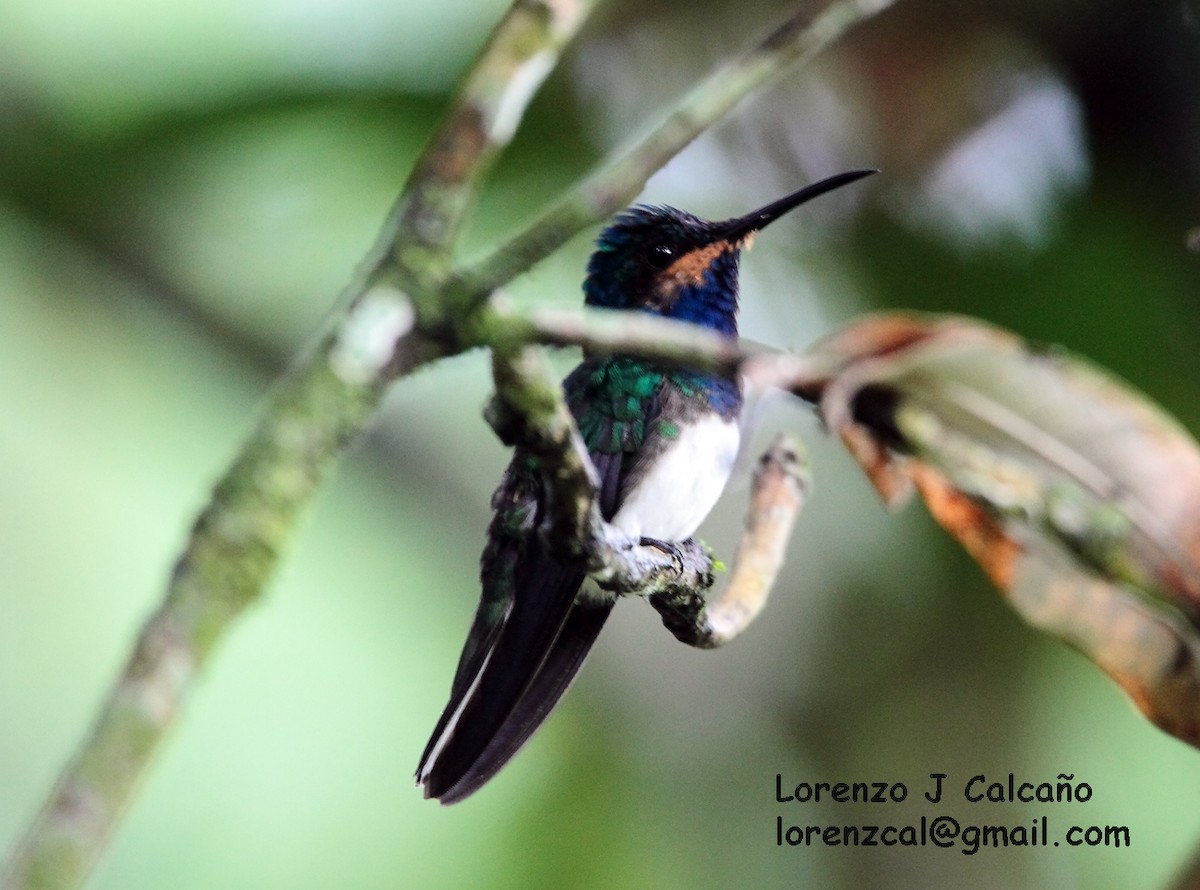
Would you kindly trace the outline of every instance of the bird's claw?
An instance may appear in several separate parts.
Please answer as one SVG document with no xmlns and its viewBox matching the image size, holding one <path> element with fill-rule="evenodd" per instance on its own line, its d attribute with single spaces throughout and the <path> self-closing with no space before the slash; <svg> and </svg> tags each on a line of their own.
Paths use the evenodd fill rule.
<svg viewBox="0 0 1200 890">
<path fill-rule="evenodd" d="M 644 536 L 639 539 L 639 545 L 645 547 L 651 547 L 660 551 L 671 557 L 675 565 L 677 572 L 682 573 L 685 568 L 685 560 L 682 552 L 678 546 L 671 542 Z"/>
</svg>

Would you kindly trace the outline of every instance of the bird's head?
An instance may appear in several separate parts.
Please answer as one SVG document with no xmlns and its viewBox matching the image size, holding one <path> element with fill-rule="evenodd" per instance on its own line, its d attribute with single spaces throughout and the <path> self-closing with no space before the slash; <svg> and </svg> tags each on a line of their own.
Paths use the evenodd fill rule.
<svg viewBox="0 0 1200 890">
<path fill-rule="evenodd" d="M 875 172 L 869 169 L 842 173 L 810 185 L 743 216 L 720 222 L 711 222 L 671 207 L 638 205 L 624 212 L 601 234 L 589 264 L 584 287 L 586 305 L 623 310 L 640 310 L 700 325 L 731 335 L 735 334 L 738 291 L 738 265 L 740 253 L 763 227 L 806 201 Z"/>
</svg>

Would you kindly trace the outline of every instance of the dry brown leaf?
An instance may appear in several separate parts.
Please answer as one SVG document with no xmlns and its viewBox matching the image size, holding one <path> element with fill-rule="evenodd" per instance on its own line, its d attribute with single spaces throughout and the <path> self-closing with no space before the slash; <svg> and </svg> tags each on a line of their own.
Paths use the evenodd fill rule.
<svg viewBox="0 0 1200 890">
<path fill-rule="evenodd" d="M 1084 361 L 1061 350 L 1034 348 L 1010 333 L 967 318 L 908 315 L 871 316 L 818 343 L 804 355 L 820 372 L 798 392 L 818 403 L 828 424 L 844 441 L 889 505 L 897 503 L 915 487 L 936 519 L 976 559 L 1026 621 L 1078 647 L 1111 675 L 1157 726 L 1200 746 L 1200 447 L 1187 431 L 1147 398 Z"/>
</svg>

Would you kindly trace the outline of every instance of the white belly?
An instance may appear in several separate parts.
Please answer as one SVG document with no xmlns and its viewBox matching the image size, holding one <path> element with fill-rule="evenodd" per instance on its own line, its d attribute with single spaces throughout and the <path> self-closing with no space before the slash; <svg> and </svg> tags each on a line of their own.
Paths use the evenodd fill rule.
<svg viewBox="0 0 1200 890">
<path fill-rule="evenodd" d="M 728 421 L 714 415 L 700 422 L 686 426 L 640 481 L 635 490 L 628 494 L 610 523 L 631 537 L 648 537 L 666 541 L 681 541 L 691 536 L 713 507 L 725 486 L 737 456 L 740 442 L 740 430 L 736 421 Z"/>
</svg>

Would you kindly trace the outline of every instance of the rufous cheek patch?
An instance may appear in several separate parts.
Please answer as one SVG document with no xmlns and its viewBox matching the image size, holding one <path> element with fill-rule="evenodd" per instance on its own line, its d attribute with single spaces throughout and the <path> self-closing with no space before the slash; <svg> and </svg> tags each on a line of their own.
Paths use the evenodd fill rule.
<svg viewBox="0 0 1200 890">
<path fill-rule="evenodd" d="M 678 258 L 660 274 L 657 289 L 660 298 L 655 302 L 662 308 L 672 303 L 680 290 L 687 286 L 698 286 L 703 283 L 705 275 L 721 254 L 735 248 L 729 241 L 723 239 L 695 249 Z"/>
</svg>

